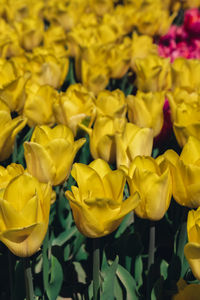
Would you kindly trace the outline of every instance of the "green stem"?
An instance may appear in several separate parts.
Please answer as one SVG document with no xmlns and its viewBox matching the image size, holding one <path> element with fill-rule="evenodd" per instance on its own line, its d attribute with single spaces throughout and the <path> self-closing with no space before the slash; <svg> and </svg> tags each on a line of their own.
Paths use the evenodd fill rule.
<svg viewBox="0 0 200 300">
<path fill-rule="evenodd" d="M 27 258 L 23 258 L 24 272 L 25 281 L 26 293 L 26 300 L 33 300 L 35 299 L 34 295 L 33 282 L 31 268 L 30 264 L 30 260 L 27 256 Z"/>
<path fill-rule="evenodd" d="M 98 300 L 99 298 L 99 287 L 100 285 L 99 280 L 100 262 L 100 257 L 99 240 L 97 239 L 93 239 L 93 300 Z"/>
<path fill-rule="evenodd" d="M 151 266 L 154 262 L 155 245 L 155 226 L 154 222 L 151 222 L 149 232 L 149 242 L 148 259 L 148 272 Z"/>
</svg>

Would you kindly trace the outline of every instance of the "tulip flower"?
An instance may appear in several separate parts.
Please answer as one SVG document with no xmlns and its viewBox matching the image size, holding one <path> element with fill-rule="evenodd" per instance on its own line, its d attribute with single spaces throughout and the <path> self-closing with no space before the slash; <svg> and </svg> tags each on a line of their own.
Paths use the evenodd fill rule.
<svg viewBox="0 0 200 300">
<path fill-rule="evenodd" d="M 172 87 L 176 89 L 176 87 L 185 89 L 189 91 L 193 91 L 198 89 L 200 85 L 199 73 L 200 71 L 200 61 L 197 59 L 192 59 L 179 58 L 175 59 L 172 65 L 171 73 L 172 79 Z"/>
<path fill-rule="evenodd" d="M 111 117 L 125 117 L 127 109 L 127 107 L 124 94 L 121 90 L 117 89 L 113 91 L 111 91 L 105 90 L 100 92 L 97 96 L 96 100 L 94 100 L 96 107 L 97 111 L 97 115 L 99 115 Z"/>
<path fill-rule="evenodd" d="M 83 85 L 79 84 L 74 84 L 69 87 L 65 93 L 61 93 L 59 97 L 56 100 L 53 105 L 53 109 L 55 117 L 57 122 L 68 126 L 73 132 L 75 137 L 77 131 L 78 125 L 86 119 L 90 119 L 93 120 L 95 111 L 94 98 L 93 93 L 86 89 Z"/>
<path fill-rule="evenodd" d="M 116 145 L 115 138 L 116 134 L 121 134 L 124 130 L 126 123 L 126 119 L 124 118 L 114 118 L 103 116 L 98 116 L 94 124 L 93 129 L 87 127 L 81 124 L 80 127 L 88 133 L 90 137 L 90 150 L 91 154 L 94 159 L 101 158 L 110 163 L 115 163 L 116 159 Z"/>
<path fill-rule="evenodd" d="M 157 92 L 165 90 L 169 90 L 171 87 L 171 71 L 170 60 L 167 58 L 162 58 L 157 55 L 149 55 L 145 58 L 137 58 L 135 61 L 135 72 L 137 76 L 136 80 L 137 88 L 143 92 Z"/>
<path fill-rule="evenodd" d="M 44 31 L 44 26 L 43 21 L 38 18 L 33 17 L 35 18 L 28 17 L 30 18 L 25 18 L 20 22 L 15 22 L 14 25 L 19 37 L 20 43 L 22 47 L 26 50 L 31 50 L 35 47 L 40 45 L 39 44 L 42 42 Z"/>
<path fill-rule="evenodd" d="M 129 167 L 134 158 L 139 155 L 151 155 L 153 144 L 153 130 L 149 128 L 141 128 L 131 123 L 126 123 L 125 128 L 121 134 L 120 133 L 116 133 L 115 137 L 116 149 L 116 161 L 118 169 L 121 165 Z"/>
<path fill-rule="evenodd" d="M 199 207 L 196 211 L 194 210 L 189 211 L 188 215 L 187 224 L 188 242 L 185 246 L 184 249 L 184 253 L 189 264 L 195 277 L 199 280 L 200 280 L 200 231 L 199 233 L 200 225 L 200 209 Z"/>
<path fill-rule="evenodd" d="M 67 191 L 65 194 L 70 203 L 76 225 L 81 233 L 88 237 L 95 238 L 104 236 L 114 231 L 120 224 L 124 216 L 134 209 L 139 204 L 139 197 L 137 193 L 130 196 L 127 200 L 123 201 L 123 193 L 125 182 L 125 174 L 120 170 L 112 171 L 107 163 L 103 159 L 98 159 L 87 165 L 89 166 L 79 163 L 74 164 L 72 170 L 71 174 L 77 183 L 78 187 L 72 186 L 72 191 Z"/>
<path fill-rule="evenodd" d="M 131 58 L 131 67 L 134 71 L 135 69 L 135 60 L 138 58 L 144 58 L 148 56 L 150 54 L 158 54 L 157 45 L 153 43 L 153 38 L 147 35 L 138 35 L 134 30 L 134 34 L 133 32 L 132 37 Z"/>
<path fill-rule="evenodd" d="M 154 137 L 158 135 L 160 132 L 162 128 L 164 119 L 163 112 L 163 108 L 165 99 L 164 94 L 163 92 L 159 92 L 151 93 L 153 92 L 145 93 L 138 91 L 136 95 L 137 96 L 130 95 L 127 97 L 128 109 L 128 117 L 130 121 L 138 126 L 143 128 L 144 127 L 152 128 L 153 130 Z"/>
<path fill-rule="evenodd" d="M 36 125 L 47 125 L 52 126 L 55 122 L 55 118 L 53 112 L 53 104 L 55 101 L 56 97 L 58 97 L 58 94 L 56 90 L 50 86 L 46 85 L 41 86 L 37 84 L 32 83 L 32 81 L 31 81 L 27 83 L 26 89 L 27 97 L 24 105 L 23 114 L 28 120 L 28 124 L 31 128 L 32 127 Z"/>
<path fill-rule="evenodd" d="M 15 111 L 20 112 L 23 108 L 26 96 L 25 93 L 25 86 L 27 82 L 28 79 L 30 78 L 31 74 L 27 72 L 22 76 L 19 77 L 15 80 L 5 86 L 1 89 L 0 90 L 0 100 L 7 104 L 9 107 L 11 111 Z"/>
<path fill-rule="evenodd" d="M 173 93 L 168 93 L 168 97 L 170 105 L 171 113 L 171 118 L 173 122 L 173 128 L 175 135 L 180 147 L 183 147 L 188 140 L 189 136 L 193 136 L 199 139 L 200 137 L 199 129 L 200 127 L 200 106 L 199 104 L 200 94 L 194 91 L 190 93 L 187 90 L 176 88 Z"/>
<path fill-rule="evenodd" d="M 85 138 L 74 141 L 73 133 L 67 126 L 63 125 L 58 125 L 51 129 L 46 125 L 36 127 L 31 138 L 31 142 L 24 142 L 24 148 L 25 152 L 24 153 L 25 158 L 28 172 L 37 178 L 41 182 L 45 183 L 49 182 L 53 185 L 58 185 L 68 178 L 71 168 L 74 159 L 76 154 L 80 148 L 85 142 Z"/>
<path fill-rule="evenodd" d="M 27 257 L 32 255 L 39 250 L 45 236 L 48 227 L 50 206 L 51 194 L 52 188 L 51 190 L 50 184 L 42 184 L 35 178 L 27 174 L 23 174 L 16 177 L 8 184 L 6 188 L 0 191 L 1 196 L 0 199 L 0 239 L 9 249 L 12 252 L 16 255 L 22 257 Z"/>
<path fill-rule="evenodd" d="M 108 56 L 107 63 L 111 71 L 110 76 L 112 78 L 117 78 L 115 79 L 121 78 L 126 74 L 128 70 L 130 65 L 131 53 L 131 42 L 130 38 L 126 37 L 125 37 L 123 41 L 120 43 L 110 43 L 108 47 Z"/>
<path fill-rule="evenodd" d="M 56 89 L 61 87 L 68 73 L 69 61 L 68 57 L 66 57 L 66 53 L 61 52 L 60 54 L 56 46 L 50 48 L 38 47 L 34 49 L 32 53 L 25 53 L 28 60 L 25 66 L 26 71 L 31 72 L 32 76 L 31 78 L 33 82 L 35 82 L 40 85 L 49 85 Z"/>
<path fill-rule="evenodd" d="M 2 161 L 8 158 L 11 154 L 13 150 L 16 136 L 23 128 L 26 124 L 26 119 L 20 116 L 13 119 L 11 118 L 10 113 L 8 110 L 1 110 L 2 104 L 0 104 L 0 161 Z M 2 105 L 5 106 L 5 105 L 6 104 Z"/>
<path fill-rule="evenodd" d="M 135 210 L 135 213 L 141 218 L 152 220 L 159 220 L 163 217 L 167 210 L 170 204 L 172 193 L 172 185 L 170 173 L 169 168 L 164 169 L 160 164 L 161 158 L 157 159 L 153 159 L 152 157 L 142 156 L 137 156 L 132 162 L 129 169 L 124 167 L 122 168 L 126 173 L 128 177 L 128 181 L 130 190 L 130 194 L 133 195 L 136 191 L 139 193 L 141 200 L 139 204 Z"/>
<path fill-rule="evenodd" d="M 180 157 L 176 152 L 172 150 L 168 150 L 164 153 L 164 157 L 169 165 L 172 176 L 173 196 L 174 198 L 180 205 L 192 208 L 196 208 L 200 206 L 200 187 L 199 183 L 200 169 L 199 163 L 200 157 L 200 141 L 194 137 L 189 137 L 188 141 L 183 148 Z"/>
</svg>

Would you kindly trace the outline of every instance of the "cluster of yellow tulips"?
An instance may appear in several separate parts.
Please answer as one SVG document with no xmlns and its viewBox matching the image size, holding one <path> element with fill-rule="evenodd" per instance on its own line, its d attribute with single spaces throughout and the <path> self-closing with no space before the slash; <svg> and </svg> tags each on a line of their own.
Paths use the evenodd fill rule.
<svg viewBox="0 0 200 300">
<path fill-rule="evenodd" d="M 32 255 L 40 249 L 48 228 L 50 207 L 56 200 L 54 187 L 64 184 L 71 175 L 78 185 L 64 192 L 69 202 L 77 228 L 85 237 L 96 238 L 110 234 L 118 228 L 125 216 L 132 211 L 140 218 L 155 221 L 161 220 L 169 208 L 172 196 L 178 204 L 191 208 L 187 222 L 188 242 L 185 246 L 184 252 L 195 277 L 200 280 L 200 127 L 200 60 L 177 58 L 171 63 L 169 58 L 159 57 L 156 39 L 167 33 L 179 10 L 200 6 L 200 1 L 154 0 L 103 0 L 65 0 L 58 2 L 54 0 L 33 1 L 29 0 L 2 0 L 0 7 L 0 160 L 2 164 L 0 168 L 0 239 L 16 256 L 27 257 Z M 158 151 L 158 155 L 151 155 L 167 123 L 164 108 L 168 104 L 174 134 L 181 150 L 178 155 L 174 150 Z M 28 128 L 33 128 L 32 137 L 23 143 L 25 166 L 12 162 L 11 156 L 16 146 L 16 137 L 22 135 Z M 89 150 L 93 161 L 88 161 L 88 165 L 79 162 L 73 163 L 77 154 L 86 141 L 85 135 L 89 135 Z M 124 81 L 132 87 L 129 92 L 120 85 Z M 129 196 L 125 200 L 124 193 L 125 183 L 129 189 Z M 173 132 L 169 129 L 165 135 L 165 139 L 169 138 Z M 192 285 L 184 288 L 186 294 Z M 183 299 L 178 295 L 173 299 Z"/>
</svg>

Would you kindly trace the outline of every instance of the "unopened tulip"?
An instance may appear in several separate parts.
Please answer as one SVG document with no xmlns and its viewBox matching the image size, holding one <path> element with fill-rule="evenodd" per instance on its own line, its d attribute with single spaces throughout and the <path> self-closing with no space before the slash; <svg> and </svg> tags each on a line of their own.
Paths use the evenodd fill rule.
<svg viewBox="0 0 200 300">
<path fill-rule="evenodd" d="M 22 174 L 10 181 L 6 188 L 0 191 L 1 196 L 0 203 L 0 239 L 9 249 L 12 252 L 16 255 L 22 257 L 27 257 L 32 255 L 39 250 L 45 236 L 48 227 L 50 206 L 51 194 L 52 189 L 50 185 L 40 183 L 37 179 L 27 174 Z"/>
<path fill-rule="evenodd" d="M 183 148 L 180 157 L 175 151 L 171 150 L 167 150 L 164 154 L 166 161 L 169 165 L 172 176 L 173 194 L 174 199 L 182 206 L 186 206 L 192 208 L 196 208 L 200 206 L 200 187 L 199 183 L 200 169 L 199 163 L 200 157 L 200 141 L 193 137 L 190 137 L 188 141 Z"/>
<path fill-rule="evenodd" d="M 162 219 L 170 204 L 172 193 L 172 186 L 170 173 L 169 168 L 164 169 L 160 167 L 159 160 L 153 159 L 152 157 L 142 156 L 137 156 L 131 164 L 129 169 L 123 168 L 127 174 L 129 179 L 128 180 L 131 195 L 137 191 L 139 193 L 141 200 L 135 211 L 138 216 L 142 218 L 156 221 Z"/>
<path fill-rule="evenodd" d="M 71 206 L 75 222 L 77 227 L 81 233 L 88 237 L 95 238 L 107 235 L 115 230 L 120 224 L 124 216 L 136 208 L 139 202 L 139 197 L 137 193 L 129 197 L 127 200 L 123 201 L 123 192 L 125 184 L 125 174 L 120 170 L 112 171 L 107 163 L 101 159 L 97 159 L 88 165 L 77 163 L 73 165 L 72 174 L 77 183 L 78 187 L 72 185 L 72 191 L 67 191 L 65 195 L 69 201 Z"/>
<path fill-rule="evenodd" d="M 85 137 L 74 142 L 74 137 L 72 132 L 67 126 L 63 125 L 58 125 L 51 129 L 46 125 L 36 127 L 31 138 L 31 142 L 24 142 L 24 148 L 25 152 L 24 153 L 28 172 L 37 178 L 41 182 L 45 183 L 49 182 L 53 185 L 59 185 L 67 179 L 70 173 L 71 167 L 76 154 L 80 148 L 85 142 Z"/>
<path fill-rule="evenodd" d="M 163 92 L 159 92 L 151 93 L 153 92 L 145 93 L 138 91 L 136 95 L 137 96 L 130 95 L 127 97 L 128 109 L 128 117 L 130 121 L 138 126 L 143 128 L 145 127 L 153 129 L 153 133 L 154 137 L 158 135 L 160 132 L 162 128 L 164 120 L 163 112 L 163 108 L 165 99 L 164 94 Z"/>
<path fill-rule="evenodd" d="M 151 155 L 153 144 L 153 130 L 149 128 L 141 128 L 131 123 L 126 123 L 125 127 L 122 133 L 116 133 L 115 137 L 116 147 L 116 161 L 118 169 L 121 165 L 129 167 L 134 158 L 139 155 Z"/>
</svg>

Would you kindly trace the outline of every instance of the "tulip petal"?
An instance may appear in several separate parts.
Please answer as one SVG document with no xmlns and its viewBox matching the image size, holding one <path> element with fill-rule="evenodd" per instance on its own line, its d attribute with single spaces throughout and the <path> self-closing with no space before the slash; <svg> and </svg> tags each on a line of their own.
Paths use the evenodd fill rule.
<svg viewBox="0 0 200 300">
<path fill-rule="evenodd" d="M 103 188 L 103 183 L 100 177 L 96 172 L 95 170 L 88 166 L 80 163 L 80 164 L 75 163 L 73 166 L 71 174 L 73 176 L 77 183 L 80 190 L 80 194 L 83 202 L 84 199 L 95 197 L 104 197 L 105 195 L 104 186 Z M 89 182 L 90 184 L 87 183 Z"/>
<path fill-rule="evenodd" d="M 170 177 L 169 170 L 166 170 L 165 173 L 161 176 L 154 179 L 152 177 L 151 188 L 149 191 L 146 195 L 146 212 L 149 219 L 154 220 L 159 220 L 163 217 L 169 206 L 172 194 L 171 182 Z"/>
<path fill-rule="evenodd" d="M 50 127 L 46 125 L 42 125 L 44 126 L 36 126 L 34 131 L 33 132 L 31 139 L 31 142 L 35 142 L 43 146 L 45 146 L 49 141 L 49 137 Z"/>
<path fill-rule="evenodd" d="M 5 232 L 0 236 L 0 240 L 7 246 L 12 253 L 20 257 L 27 257 L 33 255 L 40 247 L 45 236 L 48 226 L 48 222 L 46 223 L 33 224 L 27 228 L 18 228 Z M 18 235 L 15 233 L 19 231 Z"/>
<path fill-rule="evenodd" d="M 71 169 L 72 164 L 76 154 L 79 149 L 83 144 L 85 141 L 85 139 L 81 139 L 79 140 L 75 143 L 68 143 L 66 140 L 62 139 L 54 139 L 45 147 L 48 152 L 50 156 L 52 161 L 54 162 L 54 166 L 56 167 L 56 175 L 53 181 L 53 185 L 57 185 L 63 182 L 69 176 Z"/>
<path fill-rule="evenodd" d="M 189 264 L 195 277 L 199 280 L 200 280 L 200 245 L 196 243 L 187 243 L 184 248 L 184 253 Z"/>
<path fill-rule="evenodd" d="M 16 210 L 16 211 L 21 212 L 26 205 L 29 200 L 35 195 L 38 190 L 39 193 L 39 183 L 37 179 L 28 174 L 22 174 L 12 180 L 11 181 L 8 185 L 4 193 L 4 199 L 8 201 Z"/>
<path fill-rule="evenodd" d="M 141 200 L 139 194 L 140 193 L 135 192 L 134 194 L 129 197 L 124 201 L 122 203 L 120 213 L 119 212 L 119 217 L 122 218 L 127 214 L 135 209 L 139 204 Z"/>
<path fill-rule="evenodd" d="M 3 200 L 0 200 L 0 208 L 2 217 L 6 227 L 8 229 L 19 227 L 29 226 L 30 224 L 29 220 L 25 219 L 21 212 L 16 210 L 12 205 L 12 204 L 7 201 Z"/>
<path fill-rule="evenodd" d="M 192 136 L 190 136 L 188 140 L 188 141 L 183 148 L 181 153 L 180 158 L 185 164 L 193 164 L 200 159 L 200 141 L 196 138 Z"/>
<path fill-rule="evenodd" d="M 93 161 L 89 164 L 90 167 L 96 171 L 98 175 L 102 178 L 108 173 L 111 171 L 111 170 L 108 163 L 105 160 L 101 159 L 97 159 Z"/>
<path fill-rule="evenodd" d="M 39 144 L 32 142 L 25 142 L 24 145 L 24 154 L 27 166 L 28 172 L 30 173 L 37 178 L 41 182 L 46 182 L 44 183 L 53 182 L 56 175 L 56 171 L 54 163 L 49 154 L 45 148 Z"/>
<path fill-rule="evenodd" d="M 123 198 L 123 192 L 125 184 L 126 179 L 124 174 L 123 171 L 119 170 L 114 170 L 116 171 L 111 171 L 103 177 L 103 184 L 104 184 L 107 197 L 111 198 L 112 200 L 112 205 L 115 206 L 119 205 L 122 202 Z M 108 192 L 111 191 L 111 194 Z"/>
</svg>

